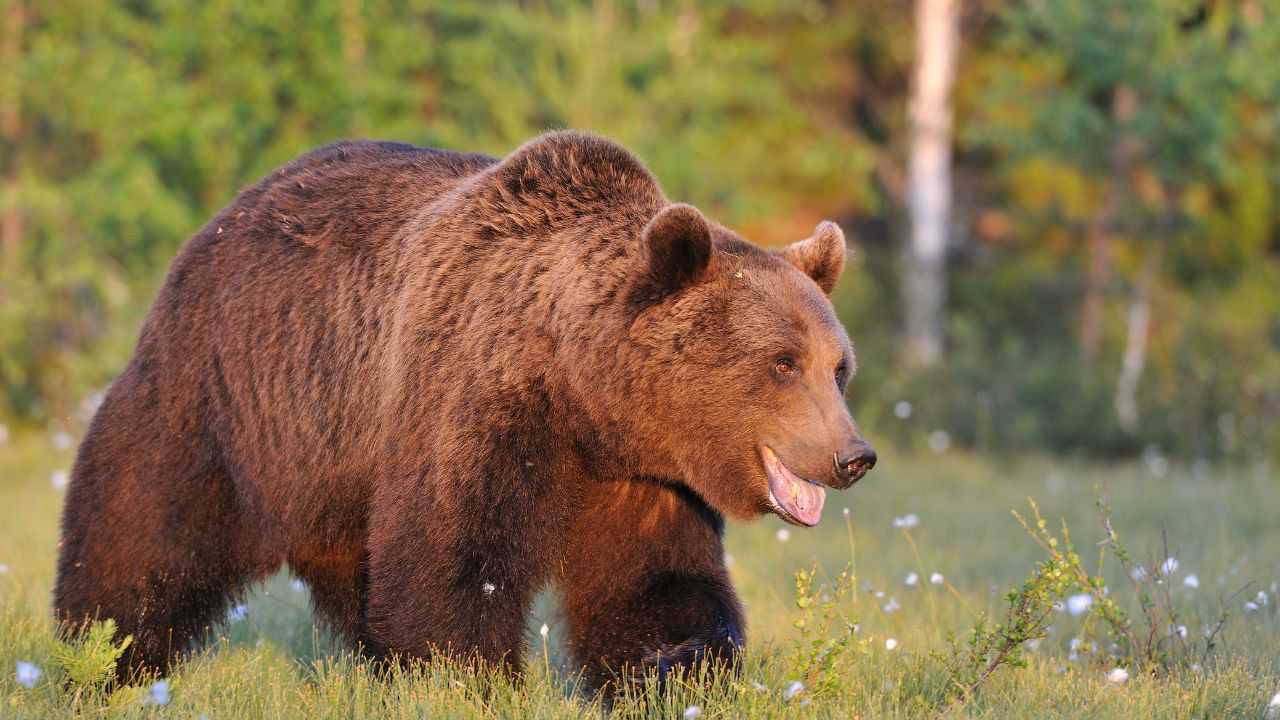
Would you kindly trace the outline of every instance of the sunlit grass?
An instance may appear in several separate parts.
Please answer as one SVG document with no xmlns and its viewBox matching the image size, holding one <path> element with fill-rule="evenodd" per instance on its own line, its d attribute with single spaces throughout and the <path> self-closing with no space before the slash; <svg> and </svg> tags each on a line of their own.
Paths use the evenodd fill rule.
<svg viewBox="0 0 1280 720">
<path fill-rule="evenodd" d="M 998 462 L 956 454 L 906 457 L 884 452 L 880 466 L 852 492 L 830 495 L 823 524 L 812 532 L 794 529 L 781 540 L 774 519 L 728 529 L 728 560 L 749 614 L 749 647 L 741 674 L 707 684 L 673 685 L 667 694 L 622 698 L 612 708 L 620 716 L 697 717 L 930 717 L 945 709 L 949 678 L 935 653 L 945 652 L 948 633 L 963 634 L 982 610 L 998 618 L 1006 590 L 1019 585 L 1043 555 L 1009 513 L 1034 495 L 1051 524 L 1065 517 L 1087 564 L 1103 535 L 1094 510 L 1094 484 L 1100 484 L 1113 507 L 1115 527 L 1138 560 L 1152 567 L 1178 560 L 1168 582 L 1190 636 L 1227 610 L 1230 616 L 1220 644 L 1204 662 L 1155 675 L 1134 673 L 1121 683 L 1107 680 L 1115 665 L 1104 647 L 1068 660 L 1082 620 L 1065 610 L 1052 615 L 1052 633 L 1030 654 L 1028 667 L 1001 669 L 956 715 L 982 717 L 1261 717 L 1280 687 L 1280 619 L 1277 610 L 1280 575 L 1280 482 L 1259 468 L 1172 469 L 1157 478 L 1143 465 L 1104 466 L 1034 459 Z M 551 595 L 540 598 L 529 620 L 526 673 L 517 683 L 462 664 L 439 663 L 386 675 L 353 657 L 312 625 L 306 592 L 282 573 L 257 590 L 203 651 L 180 667 L 160 694 L 147 683 L 127 689 L 88 691 L 75 698 L 57 661 L 49 607 L 61 493 L 54 486 L 54 473 L 70 466 L 73 448 L 59 448 L 45 435 L 19 434 L 0 449 L 0 627 L 0 717 L 64 717 L 78 709 L 92 715 L 195 717 L 574 717 L 605 712 L 603 705 L 574 691 L 574 674 L 558 644 L 563 632 Z M 852 564 L 856 568 L 855 591 L 839 600 L 839 615 L 858 625 L 851 650 L 830 661 L 836 684 L 805 682 L 798 676 L 795 571 L 816 566 L 815 594 Z M 1110 562 L 1104 571 L 1113 597 L 1128 609 L 1137 607 L 1131 580 Z M 20 661 L 41 671 L 32 679 L 17 672 Z M 548 625 L 546 645 L 538 629 Z"/>
</svg>

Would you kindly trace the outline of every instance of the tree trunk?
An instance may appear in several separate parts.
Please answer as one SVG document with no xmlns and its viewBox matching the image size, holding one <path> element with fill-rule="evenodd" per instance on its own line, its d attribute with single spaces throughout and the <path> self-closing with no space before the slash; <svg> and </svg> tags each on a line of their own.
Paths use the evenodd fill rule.
<svg viewBox="0 0 1280 720">
<path fill-rule="evenodd" d="M 1136 393 L 1143 373 L 1148 345 L 1150 318 L 1150 298 L 1160 260 L 1159 246 L 1148 249 L 1136 283 L 1128 314 L 1126 343 L 1121 370 L 1117 383 L 1114 403 L 1120 425 L 1125 431 L 1132 432 L 1138 428 L 1139 414 Z"/>
<path fill-rule="evenodd" d="M 1089 226 L 1087 233 L 1088 266 L 1084 299 L 1081 310 L 1080 341 L 1081 355 L 1086 365 L 1092 364 L 1098 354 L 1102 342 L 1105 308 L 1105 295 L 1112 274 L 1111 251 L 1112 226 L 1123 202 L 1123 188 L 1137 150 L 1136 142 L 1123 127 L 1137 111 L 1138 101 L 1136 93 L 1128 86 L 1118 86 L 1113 92 L 1111 103 L 1112 120 L 1117 132 L 1109 150 L 1109 171 L 1102 204 Z"/>
<path fill-rule="evenodd" d="M 951 139 L 952 113 L 950 97 L 957 63 L 959 10 L 958 0 L 916 0 L 916 31 L 915 72 L 910 110 L 911 136 L 909 179 L 910 239 L 905 255 L 904 301 L 906 321 L 905 356 L 908 363 L 919 366 L 935 365 L 942 356 L 942 315 L 945 292 L 945 256 L 951 205 Z"/>
</svg>

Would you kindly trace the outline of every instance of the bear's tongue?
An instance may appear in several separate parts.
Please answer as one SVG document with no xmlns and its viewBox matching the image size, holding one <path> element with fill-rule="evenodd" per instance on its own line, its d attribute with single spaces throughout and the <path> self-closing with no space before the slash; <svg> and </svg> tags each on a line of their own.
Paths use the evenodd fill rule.
<svg viewBox="0 0 1280 720">
<path fill-rule="evenodd" d="M 784 519 L 800 525 L 812 526 L 819 523 L 825 499 L 825 489 L 798 477 L 787 468 L 770 448 L 764 446 L 761 453 L 769 484 L 770 499 L 779 515 Z"/>
</svg>

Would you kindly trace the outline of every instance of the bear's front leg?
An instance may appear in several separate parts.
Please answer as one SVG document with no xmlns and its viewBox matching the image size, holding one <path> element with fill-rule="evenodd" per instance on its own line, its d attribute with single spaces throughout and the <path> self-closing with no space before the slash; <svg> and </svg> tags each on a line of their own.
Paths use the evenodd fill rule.
<svg viewBox="0 0 1280 720">
<path fill-rule="evenodd" d="M 644 479 L 600 485 L 577 518 L 558 571 L 570 633 L 571 652 L 585 667 L 585 680 L 595 689 L 610 687 L 615 692 L 623 681 L 641 681 L 651 671 L 662 681 L 670 672 L 688 669 L 705 659 L 732 665 L 744 642 L 744 616 L 723 563 L 722 519 L 692 492 L 654 481 Z"/>
<path fill-rule="evenodd" d="M 524 644 L 525 623 L 535 591 L 545 582 L 548 572 L 546 531 L 553 525 L 544 515 L 554 504 L 546 495 L 546 484 L 536 473 L 520 474 L 485 462 L 499 456 L 510 466 L 509 457 L 477 452 L 474 463 L 464 456 L 446 465 L 420 469 L 408 475 L 415 480 L 393 484 L 378 494 L 370 518 L 369 555 L 368 628 L 380 647 L 402 659 L 427 658 L 440 651 L 462 658 L 478 658 L 512 672 L 518 670 Z"/>
</svg>

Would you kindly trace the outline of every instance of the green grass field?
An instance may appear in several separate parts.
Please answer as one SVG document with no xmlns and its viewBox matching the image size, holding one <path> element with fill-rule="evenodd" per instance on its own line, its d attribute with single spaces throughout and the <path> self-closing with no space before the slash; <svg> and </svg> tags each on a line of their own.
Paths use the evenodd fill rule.
<svg viewBox="0 0 1280 720">
<path fill-rule="evenodd" d="M 949 631 L 963 636 L 982 610 L 1001 615 L 1006 591 L 1021 584 L 1044 554 L 1010 515 L 1034 495 L 1051 525 L 1065 519 L 1087 565 L 1095 567 L 1102 532 L 1094 504 L 1096 484 L 1112 503 L 1115 529 L 1137 559 L 1154 567 L 1172 556 L 1178 565 L 1165 584 L 1187 630 L 1186 642 L 1172 635 L 1164 642 L 1204 644 L 1202 632 L 1225 609 L 1229 616 L 1214 651 L 1150 674 L 1131 666 L 1128 680 L 1117 684 L 1106 677 L 1118 666 L 1096 621 L 1053 611 L 1050 632 L 1021 667 L 1002 667 L 952 717 L 1263 718 L 1280 687 L 1280 597 L 1280 477 L 1264 468 L 1171 467 L 1158 478 L 1147 464 L 1106 466 L 1028 459 L 1001 462 L 962 455 L 899 456 L 886 450 L 879 467 L 852 492 L 830 495 L 823 525 L 810 531 L 786 527 L 775 519 L 729 527 L 729 562 L 749 615 L 749 643 L 741 675 L 705 684 L 673 685 L 665 695 L 622 698 L 612 709 L 619 716 L 684 717 L 932 717 L 947 707 L 948 675 L 942 657 Z M 573 693 L 573 674 L 555 645 L 560 634 L 551 594 L 541 599 L 530 621 L 526 673 L 518 683 L 448 662 L 383 675 L 345 654 L 312 625 L 305 590 L 281 574 L 248 597 L 243 615 L 224 624 L 207 648 L 179 667 L 168 682 L 167 704 L 148 703 L 150 683 L 111 691 L 74 685 L 57 659 L 49 606 L 61 495 L 51 481 L 55 471 L 69 469 L 74 449 L 57 449 L 45 435 L 19 434 L 0 449 L 0 717 L 134 716 L 226 718 L 477 717 L 573 717 L 604 712 L 601 704 Z M 827 584 L 853 561 L 857 591 L 831 598 L 830 610 L 838 620 L 824 633 L 814 618 L 800 631 L 794 572 L 817 565 L 819 602 L 838 588 Z M 798 656 L 813 641 L 838 634 L 846 620 L 859 626 L 849 642 L 807 671 Z M 1110 594 L 1140 622 L 1136 586 L 1110 559 L 1104 572 Z M 17 663 L 30 663 L 41 671 L 29 688 L 18 681 Z M 1072 638 L 1095 639 L 1096 651 L 1072 647 Z M 894 518 L 917 515 L 913 528 L 894 528 Z M 550 628 L 545 646 L 539 627 Z"/>
</svg>

